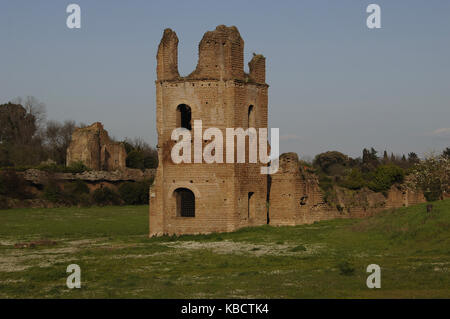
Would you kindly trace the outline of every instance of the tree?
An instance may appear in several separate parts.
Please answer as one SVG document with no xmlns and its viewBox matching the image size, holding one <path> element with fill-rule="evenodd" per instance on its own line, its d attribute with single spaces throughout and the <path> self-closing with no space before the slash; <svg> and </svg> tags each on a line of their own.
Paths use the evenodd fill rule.
<svg viewBox="0 0 450 319">
<path fill-rule="evenodd" d="M 383 154 L 383 163 L 386 164 L 389 162 L 389 158 L 386 149 Z"/>
<path fill-rule="evenodd" d="M 385 192 L 389 190 L 393 184 L 397 183 L 401 183 L 404 181 L 405 173 L 403 169 L 397 166 L 392 164 L 387 164 L 389 165 L 384 165 L 378 166 L 376 170 L 372 173 L 371 180 L 368 184 L 369 188 L 376 192 Z"/>
<path fill-rule="evenodd" d="M 341 186 L 351 189 L 356 190 L 360 189 L 366 185 L 366 182 L 360 169 L 358 168 L 353 168 L 351 172 L 344 180 L 341 184 Z"/>
<path fill-rule="evenodd" d="M 36 121 L 36 124 L 37 128 L 41 128 L 45 125 L 46 115 L 46 105 L 42 102 L 41 102 L 36 98 L 32 96 L 28 96 L 25 98 L 18 97 L 12 101 L 15 103 L 21 105 L 25 108 L 26 112 L 34 117 Z"/>
<path fill-rule="evenodd" d="M 411 151 L 408 155 L 408 162 L 411 164 L 415 164 L 419 162 L 419 159 L 416 153 L 412 152 Z"/>
<path fill-rule="evenodd" d="M 442 156 L 449 158 L 450 158 L 450 147 L 448 147 L 443 151 Z"/>
<path fill-rule="evenodd" d="M 377 154 L 377 152 L 373 147 L 369 150 L 365 148 L 363 149 L 362 164 L 362 171 L 365 173 L 369 172 L 374 171 L 379 164 L 379 160 Z"/>
<path fill-rule="evenodd" d="M 149 146 L 146 142 L 139 138 L 135 138 L 134 140 L 126 139 L 124 143 L 127 154 L 126 163 L 127 163 L 127 167 L 140 169 L 155 168 L 158 166 L 158 155 L 156 149 Z"/>
<path fill-rule="evenodd" d="M 76 123 L 73 121 L 65 121 L 64 124 L 54 121 L 48 121 L 44 132 L 45 140 L 45 145 L 46 145 L 49 157 L 57 163 L 61 165 L 65 165 L 66 159 L 67 149 L 71 141 L 72 135 L 76 127 Z"/>
<path fill-rule="evenodd" d="M 437 156 L 433 153 L 427 155 L 425 159 L 414 165 L 411 176 L 411 184 L 417 188 L 423 191 L 425 196 L 428 201 L 432 201 L 440 199 L 443 199 L 444 195 L 449 192 L 450 184 L 450 157 L 444 156 Z"/>
<path fill-rule="evenodd" d="M 33 165 L 39 163 L 43 156 L 42 149 L 42 140 L 38 130 L 38 126 L 34 110 L 29 108 L 28 110 L 20 104 L 7 103 L 0 106 L 0 163 L 2 166 Z"/>
<path fill-rule="evenodd" d="M 319 154 L 315 157 L 314 162 L 313 161 L 314 166 L 319 167 L 324 173 L 329 174 L 332 167 L 338 165 L 345 166 L 348 162 L 348 156 L 340 152 L 336 151 L 331 151 Z"/>
<path fill-rule="evenodd" d="M 7 104 L 0 105 L 0 144 L 13 144 L 28 145 L 32 143 L 32 140 L 37 131 L 36 117 L 28 112 L 22 105 L 9 103 Z"/>
</svg>

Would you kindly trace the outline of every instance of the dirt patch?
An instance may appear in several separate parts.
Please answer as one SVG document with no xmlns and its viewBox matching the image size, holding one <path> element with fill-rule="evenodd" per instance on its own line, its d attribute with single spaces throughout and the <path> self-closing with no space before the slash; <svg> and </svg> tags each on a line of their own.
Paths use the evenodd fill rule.
<svg viewBox="0 0 450 319">
<path fill-rule="evenodd" d="M 222 254 L 248 254 L 256 256 L 273 255 L 290 255 L 309 254 L 317 252 L 321 245 L 304 245 L 307 250 L 301 251 L 292 251 L 295 246 L 284 244 L 276 245 L 278 244 L 255 244 L 229 241 L 207 242 L 184 241 L 182 242 L 172 242 L 162 244 L 169 247 L 178 249 L 197 250 L 204 249 L 211 250 L 215 253 Z"/>
<path fill-rule="evenodd" d="M 57 244 L 57 242 L 56 241 L 46 240 L 39 240 L 37 241 L 28 242 L 18 243 L 14 244 L 14 247 L 17 248 L 35 248 L 39 246 L 53 246 Z"/>
</svg>

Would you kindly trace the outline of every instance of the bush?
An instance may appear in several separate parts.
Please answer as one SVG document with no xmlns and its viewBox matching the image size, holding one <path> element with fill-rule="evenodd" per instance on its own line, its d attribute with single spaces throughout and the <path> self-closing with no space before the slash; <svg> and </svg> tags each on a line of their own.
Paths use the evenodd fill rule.
<svg viewBox="0 0 450 319">
<path fill-rule="evenodd" d="M 64 187 L 62 188 L 57 184 L 55 180 L 50 180 L 44 188 L 43 194 L 43 198 L 52 202 L 67 205 L 79 205 L 86 206 L 90 205 L 91 201 L 89 194 L 89 189 L 87 185 L 84 181 L 78 180 L 68 183 L 64 184 Z"/>
<path fill-rule="evenodd" d="M 88 194 L 90 193 L 89 187 L 88 187 L 87 183 L 81 180 L 75 180 L 75 181 L 70 183 L 65 186 L 64 190 L 67 192 L 69 192 L 77 195 Z"/>
<path fill-rule="evenodd" d="M 76 174 L 77 173 L 82 173 L 89 170 L 81 161 L 77 161 L 79 162 L 72 162 L 69 166 L 65 168 L 65 172 L 70 173 Z"/>
<path fill-rule="evenodd" d="M 307 250 L 305 246 L 301 245 L 299 245 L 290 249 L 291 252 L 296 252 L 305 251 Z"/>
<path fill-rule="evenodd" d="M 0 172 L 0 194 L 5 196 L 14 198 L 23 199 L 29 198 L 31 195 L 27 192 L 26 187 L 27 183 L 23 176 L 19 175 L 13 170 L 8 169 Z"/>
<path fill-rule="evenodd" d="M 337 266 L 339 270 L 341 275 L 350 276 L 354 274 L 355 270 L 355 268 L 347 261 L 346 261 L 339 263 Z"/>
<path fill-rule="evenodd" d="M 333 183 L 332 179 L 325 175 L 324 173 L 320 172 L 319 175 L 319 186 L 322 190 L 326 192 L 331 190 L 333 187 Z"/>
<path fill-rule="evenodd" d="M 40 170 L 52 173 L 71 173 L 73 174 L 82 173 L 89 170 L 88 169 L 82 162 L 73 162 L 68 166 L 52 164 L 42 164 L 36 167 L 39 171 Z"/>
<path fill-rule="evenodd" d="M 6 209 L 10 208 L 8 207 L 8 203 L 7 198 L 1 195 L 0 196 L 0 209 Z"/>
<path fill-rule="evenodd" d="M 357 168 L 353 168 L 351 172 L 344 180 L 341 184 L 341 186 L 349 189 L 356 190 L 363 188 L 366 184 L 366 182 L 360 169 Z"/>
<path fill-rule="evenodd" d="M 318 167 L 325 173 L 330 175 L 330 171 L 329 171 L 331 167 L 337 165 L 342 166 L 346 166 L 349 160 L 347 155 L 344 154 L 336 151 L 331 151 L 323 153 L 317 155 L 314 160 L 314 166 Z"/>
<path fill-rule="evenodd" d="M 79 180 L 74 180 L 76 181 L 65 184 L 64 189 L 61 195 L 61 201 L 67 204 L 74 205 L 89 206 L 91 202 L 91 199 L 89 195 L 90 190 L 86 182 Z"/>
<path fill-rule="evenodd" d="M 328 203 L 329 205 L 334 206 L 337 202 L 337 195 L 335 189 L 331 188 L 324 192 L 323 198 L 324 202 Z"/>
<path fill-rule="evenodd" d="M 431 183 L 429 183 L 427 188 L 423 191 L 425 197 L 428 202 L 435 201 L 441 199 L 442 191 L 442 189 L 441 184 L 439 180 L 436 180 Z"/>
<path fill-rule="evenodd" d="M 144 159 L 144 155 L 143 153 L 136 150 L 132 150 L 127 156 L 126 161 L 126 166 L 130 168 L 143 169 L 145 169 Z"/>
<path fill-rule="evenodd" d="M 56 203 L 63 201 L 63 194 L 61 189 L 54 180 L 50 180 L 48 184 L 46 185 L 45 185 L 43 193 L 43 198 L 49 201 Z"/>
<path fill-rule="evenodd" d="M 0 171 L 7 170 L 12 170 L 16 172 L 23 172 L 29 169 L 35 168 L 32 166 L 28 166 L 24 165 L 26 166 L 9 166 L 0 168 Z"/>
<path fill-rule="evenodd" d="M 149 200 L 149 189 L 152 181 L 144 181 L 142 182 L 128 182 L 123 184 L 119 186 L 119 193 L 121 198 L 125 204 L 130 205 L 137 205 L 148 204 Z"/>
<path fill-rule="evenodd" d="M 374 172 L 369 175 L 371 179 L 368 185 L 370 189 L 376 192 L 385 192 L 389 190 L 393 184 L 398 183 L 402 183 L 404 180 L 405 173 L 403 169 L 395 165 L 389 164 L 391 165 L 386 165 L 378 166 Z"/>
<path fill-rule="evenodd" d="M 93 199 L 95 203 L 101 206 L 106 205 L 116 205 L 120 204 L 120 198 L 118 194 L 114 191 L 111 189 L 107 187 L 102 187 L 104 188 L 99 188 L 94 191 L 93 194 Z"/>
<path fill-rule="evenodd" d="M 144 170 L 144 169 L 155 168 L 158 166 L 158 154 L 156 150 L 148 145 L 147 143 L 140 139 L 136 139 L 132 141 L 126 140 L 124 144 L 127 154 L 126 163 L 127 167 L 132 168 Z"/>
<path fill-rule="evenodd" d="M 64 166 L 53 164 L 41 164 L 36 167 L 36 169 L 47 172 L 52 173 L 59 173 L 64 172 L 65 168 Z"/>
</svg>

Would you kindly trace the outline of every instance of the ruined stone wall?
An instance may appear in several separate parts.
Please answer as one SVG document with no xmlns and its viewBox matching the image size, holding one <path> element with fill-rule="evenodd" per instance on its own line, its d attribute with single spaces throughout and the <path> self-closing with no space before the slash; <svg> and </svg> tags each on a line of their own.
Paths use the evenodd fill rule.
<svg viewBox="0 0 450 319">
<path fill-rule="evenodd" d="M 279 165 L 279 169 L 277 173 L 271 175 L 269 210 L 270 224 L 275 225 L 296 225 L 304 209 L 301 204 L 301 200 L 305 194 L 304 183 L 299 167 L 297 154 L 293 153 L 284 153 L 280 158 Z"/>
<path fill-rule="evenodd" d="M 109 137 L 107 132 L 101 123 L 97 122 L 88 127 L 76 129 L 72 135 L 72 140 L 67 151 L 67 166 L 74 162 L 81 162 L 87 167 L 93 170 L 99 171 L 102 170 L 107 171 L 122 170 L 126 168 L 126 151 L 123 143 L 112 142 Z"/>
<path fill-rule="evenodd" d="M 154 185 L 150 194 L 150 235 L 203 233 L 231 231 L 244 226 L 265 224 L 267 217 L 266 201 L 267 193 L 267 176 L 260 174 L 260 164 L 248 164 L 204 163 L 190 163 L 173 164 L 170 155 L 175 142 L 170 140 L 172 132 L 177 126 L 177 107 L 183 103 L 191 108 L 191 122 L 193 126 L 195 120 L 202 120 L 203 131 L 212 126 L 221 130 L 224 140 L 223 158 L 225 163 L 226 128 L 247 127 L 249 106 L 254 105 L 255 127 L 267 127 L 267 86 L 264 82 L 260 83 L 244 81 L 243 58 L 243 47 L 244 43 L 235 27 L 218 26 L 215 31 L 206 32 L 199 46 L 199 60 L 196 70 L 189 76 L 180 79 L 176 66 L 177 48 L 178 40 L 174 31 L 165 30 L 157 55 L 158 62 L 156 88 L 158 148 L 159 164 Z M 181 187 L 191 190 L 195 196 L 195 218 L 177 216 L 174 192 Z M 249 193 L 253 193 L 251 210 L 249 210 Z M 202 141 L 203 146 L 210 142 Z M 194 149 L 192 144 L 192 162 Z"/>
<path fill-rule="evenodd" d="M 285 153 L 280 156 L 280 170 L 271 176 L 270 199 L 270 224 L 278 226 L 308 224 L 318 221 L 339 218 L 359 218 L 373 215 L 383 210 L 408 206 L 425 202 L 425 198 L 421 192 L 410 189 L 403 184 L 391 186 L 386 198 L 383 194 L 364 189 L 355 192 L 344 188 L 335 187 L 337 205 L 339 209 L 330 206 L 324 202 L 322 193 L 316 176 L 299 166 L 298 157 L 296 153 Z"/>
</svg>

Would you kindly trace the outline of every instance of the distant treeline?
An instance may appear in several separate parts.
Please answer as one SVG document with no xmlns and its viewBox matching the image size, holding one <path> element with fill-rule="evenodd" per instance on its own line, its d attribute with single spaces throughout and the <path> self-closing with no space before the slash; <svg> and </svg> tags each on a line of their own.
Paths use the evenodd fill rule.
<svg viewBox="0 0 450 319">
<path fill-rule="evenodd" d="M 18 98 L 14 101 L 0 106 L 0 168 L 12 168 L 21 169 L 42 166 L 45 161 L 57 170 L 65 171 L 67 149 L 71 141 L 72 134 L 77 127 L 86 127 L 83 123 L 77 124 L 72 120 L 67 120 L 62 123 L 46 119 L 45 105 L 32 96 L 24 99 Z M 139 138 L 123 140 L 127 152 L 126 167 L 142 169 L 156 168 L 158 164 L 157 151 Z"/>
<path fill-rule="evenodd" d="M 448 191 L 450 166 L 450 148 L 446 148 L 440 155 L 429 154 L 424 160 L 419 159 L 416 153 L 412 152 L 407 155 L 389 155 L 385 150 L 382 157 L 378 156 L 378 152 L 373 148 L 368 149 L 364 148 L 362 152 L 362 157 L 352 158 L 338 151 L 331 151 L 318 154 L 311 163 L 304 162 L 304 167 L 317 174 L 319 178 L 319 184 L 325 194 L 325 200 L 332 201 L 334 196 L 334 185 L 357 191 L 365 187 L 374 191 L 386 194 L 393 184 L 405 182 L 405 177 L 410 176 L 411 185 L 422 190 L 426 198 L 431 201 L 439 199 Z"/>
</svg>

